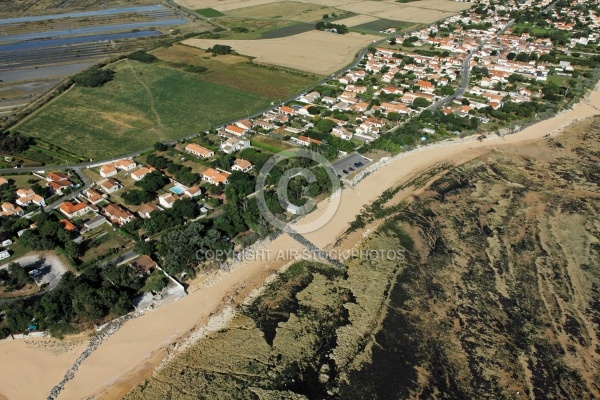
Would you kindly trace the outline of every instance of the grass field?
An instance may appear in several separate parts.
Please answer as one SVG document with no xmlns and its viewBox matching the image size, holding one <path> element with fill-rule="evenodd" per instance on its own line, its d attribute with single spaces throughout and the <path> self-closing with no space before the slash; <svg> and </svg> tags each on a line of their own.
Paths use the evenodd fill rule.
<svg viewBox="0 0 600 400">
<path fill-rule="evenodd" d="M 166 48 L 160 48 L 153 52 L 158 58 L 169 62 L 208 67 L 208 72 L 201 75 L 203 80 L 222 85 L 274 100 L 284 99 L 302 90 L 317 81 L 319 77 L 312 75 L 277 68 L 269 67 L 249 62 L 247 57 L 232 55 L 225 55 L 214 57 L 200 49 L 184 45 L 176 45 Z"/>
<path fill-rule="evenodd" d="M 219 17 L 224 15 L 224 14 L 212 8 L 202 8 L 204 9 L 195 10 L 195 12 L 205 17 L 210 18 Z"/>
<path fill-rule="evenodd" d="M 283 141 L 268 136 L 260 135 L 255 135 L 251 140 L 251 145 L 262 150 L 265 150 L 272 153 L 277 153 L 281 151 L 289 149 L 295 147 Z"/>
<path fill-rule="evenodd" d="M 25 134 L 41 138 L 60 147 L 92 159 L 106 158 L 140 150 L 151 146 L 154 142 L 176 139 L 228 121 L 267 107 L 272 100 L 262 96 L 203 80 L 199 75 L 152 64 L 145 64 L 129 61 L 122 61 L 111 66 L 117 73 L 115 79 L 100 88 L 75 87 L 53 101 L 19 125 L 15 129 Z"/>
<path fill-rule="evenodd" d="M 270 32 L 305 24 L 297 22 L 284 20 L 268 19 L 259 20 L 251 19 L 228 17 L 223 17 L 218 20 L 218 23 L 233 30 L 230 31 L 220 32 L 217 34 L 224 39 L 231 39 L 248 40 L 261 39 Z"/>
<path fill-rule="evenodd" d="M 391 28 L 396 28 L 396 33 L 418 25 L 412 22 L 398 21 L 386 19 L 377 19 L 377 20 L 358 25 L 351 28 L 353 31 L 369 33 L 377 33 L 384 30 Z"/>
</svg>

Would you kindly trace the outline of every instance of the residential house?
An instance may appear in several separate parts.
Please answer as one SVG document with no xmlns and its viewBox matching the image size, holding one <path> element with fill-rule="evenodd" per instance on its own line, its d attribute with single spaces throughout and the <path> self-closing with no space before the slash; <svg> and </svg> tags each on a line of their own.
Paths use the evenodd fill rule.
<svg viewBox="0 0 600 400">
<path fill-rule="evenodd" d="M 122 159 L 114 163 L 115 167 L 117 167 L 119 170 L 128 171 L 132 170 L 137 167 L 137 165 L 133 160 L 129 159 Z"/>
<path fill-rule="evenodd" d="M 122 225 L 133 220 L 135 218 L 133 214 L 119 206 L 115 204 L 109 204 L 104 210 L 105 215 L 109 218 L 110 221 L 118 225 Z"/>
<path fill-rule="evenodd" d="M 209 168 L 202 173 L 202 180 L 216 185 L 222 184 L 225 185 L 228 183 L 228 178 L 231 174 L 228 172 L 217 169 Z"/>
<path fill-rule="evenodd" d="M 180 198 L 176 194 L 170 193 L 166 193 L 159 196 L 159 203 L 162 207 L 167 208 L 169 209 L 173 207 L 174 202 Z"/>
<path fill-rule="evenodd" d="M 94 189 L 86 189 L 86 190 L 82 192 L 85 197 L 90 203 L 95 205 L 103 201 L 104 197 Z"/>
<path fill-rule="evenodd" d="M 235 125 L 241 128 L 247 130 L 245 131 L 251 130 L 254 125 L 254 124 L 251 120 L 247 119 L 245 119 L 235 122 Z"/>
<path fill-rule="evenodd" d="M 46 181 L 51 182 L 64 182 L 69 181 L 69 177 L 67 174 L 55 172 L 50 172 L 46 177 Z"/>
<path fill-rule="evenodd" d="M 290 140 L 300 145 L 309 147 L 312 144 L 320 145 L 322 142 L 319 140 L 311 138 L 302 135 L 298 137 L 292 137 Z"/>
<path fill-rule="evenodd" d="M 242 159 L 236 159 L 234 163 L 234 164 L 231 169 L 234 171 L 238 171 L 246 173 L 252 170 L 253 166 L 249 161 Z"/>
<path fill-rule="evenodd" d="M 147 255 L 143 255 L 133 260 L 129 265 L 133 270 L 137 277 L 142 277 L 151 274 L 156 268 L 159 265 Z"/>
<path fill-rule="evenodd" d="M 148 204 L 144 204 L 139 208 L 137 212 L 140 217 L 144 219 L 148 219 L 151 218 L 151 213 L 158 210 L 158 209 L 157 205 L 149 203 Z"/>
<path fill-rule="evenodd" d="M 242 128 L 236 125 L 228 125 L 224 127 L 225 132 L 226 132 L 236 136 L 239 137 L 243 136 L 248 130 L 249 129 Z"/>
<path fill-rule="evenodd" d="M 349 131 L 343 127 L 334 127 L 332 130 L 331 134 L 344 140 L 348 140 L 352 139 L 353 133 Z"/>
<path fill-rule="evenodd" d="M 63 213 L 67 218 L 72 219 L 81 216 L 93 210 L 90 207 L 86 202 L 74 203 L 68 201 L 62 203 L 59 207 L 59 211 Z"/>
<path fill-rule="evenodd" d="M 30 204 L 34 204 L 38 206 L 44 207 L 46 204 L 44 198 L 38 195 L 31 189 L 26 190 L 24 189 L 18 189 L 16 193 L 18 197 L 16 203 L 21 206 L 27 206 Z"/>
<path fill-rule="evenodd" d="M 320 98 L 320 94 L 318 92 L 314 91 L 315 92 L 308 93 L 301 96 L 297 99 L 300 102 L 311 104 L 313 103 Z"/>
<path fill-rule="evenodd" d="M 107 194 L 110 194 L 115 192 L 122 188 L 122 185 L 117 181 L 113 179 L 107 179 L 99 183 L 100 189 Z"/>
<path fill-rule="evenodd" d="M 1 215 L 4 216 L 11 216 L 16 215 L 20 216 L 24 215 L 24 212 L 22 208 L 18 206 L 16 206 L 8 202 L 6 202 L 1 205 L 2 211 Z"/>
<path fill-rule="evenodd" d="M 118 170 L 117 169 L 112 162 L 111 164 L 106 164 L 101 166 L 99 171 L 101 176 L 105 178 L 108 178 L 117 174 Z"/>
<path fill-rule="evenodd" d="M 208 158 L 214 156 L 214 152 L 211 150 L 199 145 L 194 143 L 189 143 L 191 144 L 186 145 L 185 150 L 187 152 L 202 158 Z"/>
<path fill-rule="evenodd" d="M 201 188 L 195 185 L 191 187 L 189 187 L 187 188 L 184 193 L 184 196 L 191 198 L 196 197 L 201 195 Z"/>
<path fill-rule="evenodd" d="M 152 172 L 152 170 L 146 167 L 142 167 L 137 170 L 131 173 L 130 175 L 132 179 L 136 181 L 140 181 L 142 179 L 147 175 Z"/>
<path fill-rule="evenodd" d="M 52 191 L 52 192 L 62 196 L 64 193 L 63 191 L 66 189 L 71 188 L 72 184 L 69 180 L 64 180 L 66 181 L 51 181 L 47 183 L 47 187 L 49 187 Z"/>
<path fill-rule="evenodd" d="M 279 114 L 284 115 L 290 116 L 295 114 L 296 113 L 294 109 L 290 107 L 285 106 L 281 106 L 278 110 Z"/>
<path fill-rule="evenodd" d="M 66 231 L 73 232 L 77 231 L 77 227 L 67 219 L 61 219 L 59 222 L 62 228 L 66 230 Z"/>
<path fill-rule="evenodd" d="M 250 141 L 243 137 L 239 138 L 232 137 L 225 141 L 221 143 L 220 147 L 221 151 L 225 152 L 226 154 L 230 154 L 250 147 Z"/>
</svg>

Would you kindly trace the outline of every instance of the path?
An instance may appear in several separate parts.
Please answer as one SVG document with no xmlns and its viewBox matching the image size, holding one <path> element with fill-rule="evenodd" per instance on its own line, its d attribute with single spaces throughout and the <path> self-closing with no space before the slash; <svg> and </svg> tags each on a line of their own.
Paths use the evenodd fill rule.
<svg viewBox="0 0 600 400">
<path fill-rule="evenodd" d="M 133 66 L 131 60 L 126 60 L 127 65 L 131 70 L 135 79 L 144 87 L 148 95 L 150 103 L 150 108 L 155 117 L 157 126 L 158 128 L 162 128 L 162 122 L 159 113 L 156 111 L 154 98 L 150 88 L 139 76 L 137 72 Z"/>
</svg>

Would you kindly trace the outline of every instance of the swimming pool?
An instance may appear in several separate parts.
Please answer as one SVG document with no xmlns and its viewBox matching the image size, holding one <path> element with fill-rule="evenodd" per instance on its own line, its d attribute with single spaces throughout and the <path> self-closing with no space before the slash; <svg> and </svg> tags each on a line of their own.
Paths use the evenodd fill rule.
<svg viewBox="0 0 600 400">
<path fill-rule="evenodd" d="M 178 186 L 175 186 L 171 188 L 170 191 L 176 194 L 180 195 L 184 193 L 184 189 Z"/>
</svg>

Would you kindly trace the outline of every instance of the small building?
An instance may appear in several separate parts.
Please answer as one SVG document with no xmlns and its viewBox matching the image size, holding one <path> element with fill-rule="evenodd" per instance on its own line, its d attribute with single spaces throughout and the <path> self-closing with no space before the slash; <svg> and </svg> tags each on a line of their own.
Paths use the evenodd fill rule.
<svg viewBox="0 0 600 400">
<path fill-rule="evenodd" d="M 2 260 L 6 259 L 10 257 L 10 253 L 6 250 L 0 252 L 0 260 Z"/>
<path fill-rule="evenodd" d="M 111 177 L 117 174 L 118 170 L 117 169 L 112 162 L 111 164 L 106 164 L 101 166 L 99 172 L 102 177 L 107 178 Z"/>
<path fill-rule="evenodd" d="M 242 128 L 236 125 L 228 125 L 224 128 L 225 132 L 226 132 L 239 137 L 243 136 L 247 131 L 247 129 Z"/>
<path fill-rule="evenodd" d="M 84 223 L 84 227 L 88 230 L 91 230 L 96 228 L 104 224 L 108 224 L 108 221 L 104 216 L 98 215 Z"/>
<path fill-rule="evenodd" d="M 208 158 L 214 156 L 214 152 L 211 150 L 199 145 L 194 143 L 189 143 L 191 144 L 186 145 L 185 150 L 189 153 L 202 158 Z"/>
<path fill-rule="evenodd" d="M 139 208 L 137 212 L 139 216 L 143 219 L 147 219 L 151 218 L 151 213 L 158 210 L 158 206 L 154 204 L 148 203 L 144 204 Z"/>
<path fill-rule="evenodd" d="M 67 219 L 61 219 L 59 222 L 60 224 L 63 228 L 64 229 L 70 232 L 75 231 L 77 231 L 77 227 Z"/>
<path fill-rule="evenodd" d="M 106 193 L 109 194 L 113 193 L 117 191 L 122 188 L 122 185 L 117 181 L 113 179 L 105 179 L 107 180 L 103 181 L 99 184 L 101 190 Z"/>
<path fill-rule="evenodd" d="M 135 218 L 133 214 L 119 206 L 115 204 L 109 204 L 104 210 L 105 215 L 109 218 L 110 221 L 120 226 L 126 223 L 131 221 Z"/>
<path fill-rule="evenodd" d="M 147 175 L 152 172 L 152 170 L 146 167 L 142 167 L 136 171 L 132 172 L 130 175 L 132 179 L 136 181 L 140 181 L 142 179 Z"/>
<path fill-rule="evenodd" d="M 38 195 L 31 189 L 26 190 L 24 189 L 18 189 L 16 193 L 18 197 L 16 203 L 21 206 L 27 206 L 30 204 L 34 204 L 38 206 L 44 207 L 46 204 L 44 198 Z"/>
<path fill-rule="evenodd" d="M 91 189 L 86 189 L 83 193 L 83 194 L 90 203 L 95 205 L 103 201 L 104 197 L 99 193 L 95 190 L 90 188 Z"/>
<path fill-rule="evenodd" d="M 201 188 L 195 185 L 191 187 L 190 187 L 185 190 L 184 195 L 190 198 L 191 198 L 202 195 L 201 194 Z"/>
<path fill-rule="evenodd" d="M 236 159 L 231 169 L 234 171 L 238 171 L 246 173 L 253 169 L 253 165 L 248 161 L 243 159 Z"/>
<path fill-rule="evenodd" d="M 93 211 L 88 204 L 84 202 L 76 203 L 68 202 L 64 202 L 58 207 L 60 212 L 62 212 L 67 218 L 72 219 L 83 215 L 87 213 Z"/>
<path fill-rule="evenodd" d="M 202 180 L 210 183 L 215 185 L 219 185 L 221 184 L 226 185 L 228 182 L 228 178 L 230 175 L 230 173 L 225 171 L 220 170 L 211 168 L 209 168 L 202 173 Z"/>
<path fill-rule="evenodd" d="M 128 171 L 132 170 L 137 167 L 137 165 L 133 160 L 129 159 L 121 159 L 123 160 L 119 160 L 114 163 L 115 167 L 119 169 L 119 170 Z"/>
<path fill-rule="evenodd" d="M 136 276 L 141 277 L 147 275 L 153 272 L 157 268 L 157 263 L 153 260 L 147 255 L 142 255 L 134 260 L 128 265 L 133 269 Z"/>
<path fill-rule="evenodd" d="M 243 150 L 250 147 L 250 141 L 243 137 L 238 138 L 236 137 L 232 137 L 225 141 L 226 142 L 221 143 L 220 148 L 224 153 L 229 154 L 239 151 Z"/>
<path fill-rule="evenodd" d="M 176 194 L 170 193 L 169 192 L 159 196 L 159 203 L 162 207 L 167 208 L 169 209 L 173 207 L 174 202 L 180 198 Z"/>
</svg>

